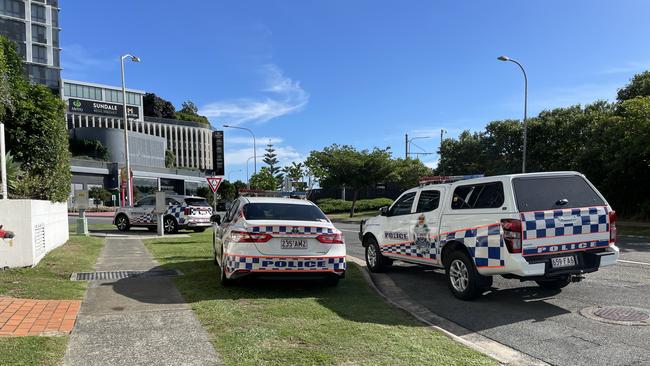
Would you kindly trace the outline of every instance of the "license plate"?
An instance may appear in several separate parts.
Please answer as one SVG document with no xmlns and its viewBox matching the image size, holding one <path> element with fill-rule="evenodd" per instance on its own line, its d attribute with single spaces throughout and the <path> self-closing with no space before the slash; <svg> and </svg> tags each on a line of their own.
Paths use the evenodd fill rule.
<svg viewBox="0 0 650 366">
<path fill-rule="evenodd" d="M 551 264 L 553 268 L 569 267 L 574 266 L 575 266 L 575 257 L 573 256 L 564 256 L 566 257 L 561 257 L 551 258 Z"/>
<path fill-rule="evenodd" d="M 307 244 L 307 240 L 303 239 L 281 239 L 281 249 L 306 249 L 308 248 Z"/>
</svg>

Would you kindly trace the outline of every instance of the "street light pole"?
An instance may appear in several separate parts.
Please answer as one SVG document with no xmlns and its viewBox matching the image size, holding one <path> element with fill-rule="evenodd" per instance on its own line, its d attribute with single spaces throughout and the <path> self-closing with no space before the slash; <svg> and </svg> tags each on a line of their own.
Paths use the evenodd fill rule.
<svg viewBox="0 0 650 366">
<path fill-rule="evenodd" d="M 121 56 L 121 70 L 122 86 L 123 108 L 124 128 L 125 150 L 125 165 L 126 165 L 128 204 L 131 206 L 133 205 L 133 197 L 131 176 L 130 159 L 129 149 L 128 132 L 128 122 L 127 103 L 127 99 L 125 81 L 125 76 L 124 59 L 129 58 L 134 62 L 139 62 L 140 60 L 138 57 L 128 54 Z"/>
<path fill-rule="evenodd" d="M 497 60 L 504 61 L 509 61 L 515 63 L 521 70 L 523 74 L 524 78 L 525 85 L 524 102 L 524 108 L 523 131 L 523 146 L 522 169 L 522 173 L 526 173 L 526 166 L 527 144 L 527 96 L 528 84 L 527 75 L 523 66 L 517 61 L 506 56 L 499 56 Z"/>
<path fill-rule="evenodd" d="M 445 132 L 446 134 L 446 130 L 442 129 L 441 128 L 440 135 L 440 147 L 439 156 L 438 167 L 441 167 L 442 154 L 443 138 Z M 442 168 L 440 168 L 440 175 L 444 175 L 443 172 Z"/>
<path fill-rule="evenodd" d="M 239 129 L 247 131 L 251 134 L 253 138 L 254 148 L 254 171 L 255 175 L 257 173 L 256 156 L 256 140 L 255 135 L 252 130 L 249 129 L 244 127 L 233 126 L 225 124 L 222 126 L 225 128 L 230 128 Z"/>
<path fill-rule="evenodd" d="M 0 194 L 2 194 L 2 199 L 4 200 L 8 199 L 7 179 L 6 156 L 5 139 L 5 135 L 4 124 L 0 121 L 0 179 L 1 181 Z"/>
<path fill-rule="evenodd" d="M 409 140 L 407 136 L 407 157 L 411 154 L 410 149 L 411 151 L 410 146 L 413 140 L 420 139 L 426 139 L 431 137 L 429 136 L 417 136 L 410 139 Z"/>
<path fill-rule="evenodd" d="M 250 159 L 252 159 L 255 157 L 253 156 L 252 156 L 248 158 L 246 164 L 246 170 L 247 184 L 250 190 L 250 185 L 249 172 L 248 167 Z"/>
</svg>

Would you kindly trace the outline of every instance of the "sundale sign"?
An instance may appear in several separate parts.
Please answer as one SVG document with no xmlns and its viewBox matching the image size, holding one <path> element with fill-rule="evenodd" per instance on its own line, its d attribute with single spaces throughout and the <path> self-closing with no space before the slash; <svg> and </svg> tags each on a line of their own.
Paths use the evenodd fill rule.
<svg viewBox="0 0 650 366">
<path fill-rule="evenodd" d="M 70 98 L 68 102 L 70 112 L 90 114 L 96 114 L 115 117 L 119 118 L 123 117 L 123 105 L 102 102 L 77 99 Z M 139 107 L 127 106 L 127 113 L 129 118 L 139 118 Z"/>
</svg>

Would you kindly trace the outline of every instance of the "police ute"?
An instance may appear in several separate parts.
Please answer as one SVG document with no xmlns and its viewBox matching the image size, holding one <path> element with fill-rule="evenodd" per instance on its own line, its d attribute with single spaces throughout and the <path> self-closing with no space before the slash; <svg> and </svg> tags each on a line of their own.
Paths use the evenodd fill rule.
<svg viewBox="0 0 650 366">
<path fill-rule="evenodd" d="M 479 176 L 430 177 L 422 180 L 420 186 L 406 191 L 389 207 L 382 208 L 379 216 L 369 219 L 361 224 L 360 237 L 365 250 L 367 266 L 373 272 L 386 271 L 395 260 L 445 269 L 449 289 L 457 297 L 464 300 L 475 298 L 492 285 L 494 275 L 525 281 L 534 281 L 542 288 L 556 290 L 583 279 L 585 274 L 597 271 L 601 267 L 615 265 L 620 252 L 616 245 L 616 215 L 605 199 L 583 174 L 575 172 L 546 172 L 485 177 Z"/>
<path fill-rule="evenodd" d="M 314 203 L 303 199 L 272 197 L 239 197 L 232 204 L 223 217 L 215 214 L 211 219 L 214 224 L 213 249 L 214 262 L 220 267 L 220 283 L 225 286 L 243 277 L 273 278 L 319 279 L 334 287 L 345 274 L 346 264 L 345 260 L 346 252 L 343 235 Z"/>
<path fill-rule="evenodd" d="M 166 210 L 163 216 L 163 224 L 164 232 L 168 234 L 176 233 L 180 229 L 187 229 L 199 232 L 204 231 L 211 226 L 210 218 L 212 214 L 212 208 L 204 197 L 177 195 L 166 195 L 165 200 Z M 158 215 L 154 211 L 156 207 L 156 196 L 148 196 L 139 200 L 131 207 L 121 207 L 117 209 L 113 221 L 119 231 L 127 231 L 134 227 L 145 227 L 154 232 L 157 228 Z"/>
</svg>

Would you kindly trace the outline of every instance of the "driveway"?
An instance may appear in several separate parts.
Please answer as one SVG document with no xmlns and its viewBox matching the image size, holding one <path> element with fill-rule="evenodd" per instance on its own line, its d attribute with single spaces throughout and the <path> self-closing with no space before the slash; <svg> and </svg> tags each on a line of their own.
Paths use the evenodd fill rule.
<svg viewBox="0 0 650 366">
<path fill-rule="evenodd" d="M 618 245 L 622 252 L 619 264 L 588 275 L 582 282 L 570 285 L 560 292 L 539 289 L 533 282 L 522 282 L 495 277 L 493 289 L 487 292 L 480 298 L 471 302 L 460 301 L 453 297 L 447 288 L 443 271 L 397 262 L 389 276 L 407 295 L 433 312 L 473 331 L 551 364 L 562 365 L 650 365 L 650 326 L 630 326 L 610 324 L 586 318 L 580 314 L 580 310 L 594 306 L 627 306 L 646 309 L 650 309 L 650 238 L 621 237 Z M 358 238 L 358 224 L 335 224 L 344 232 L 349 255 L 364 259 L 364 251 Z"/>
</svg>

